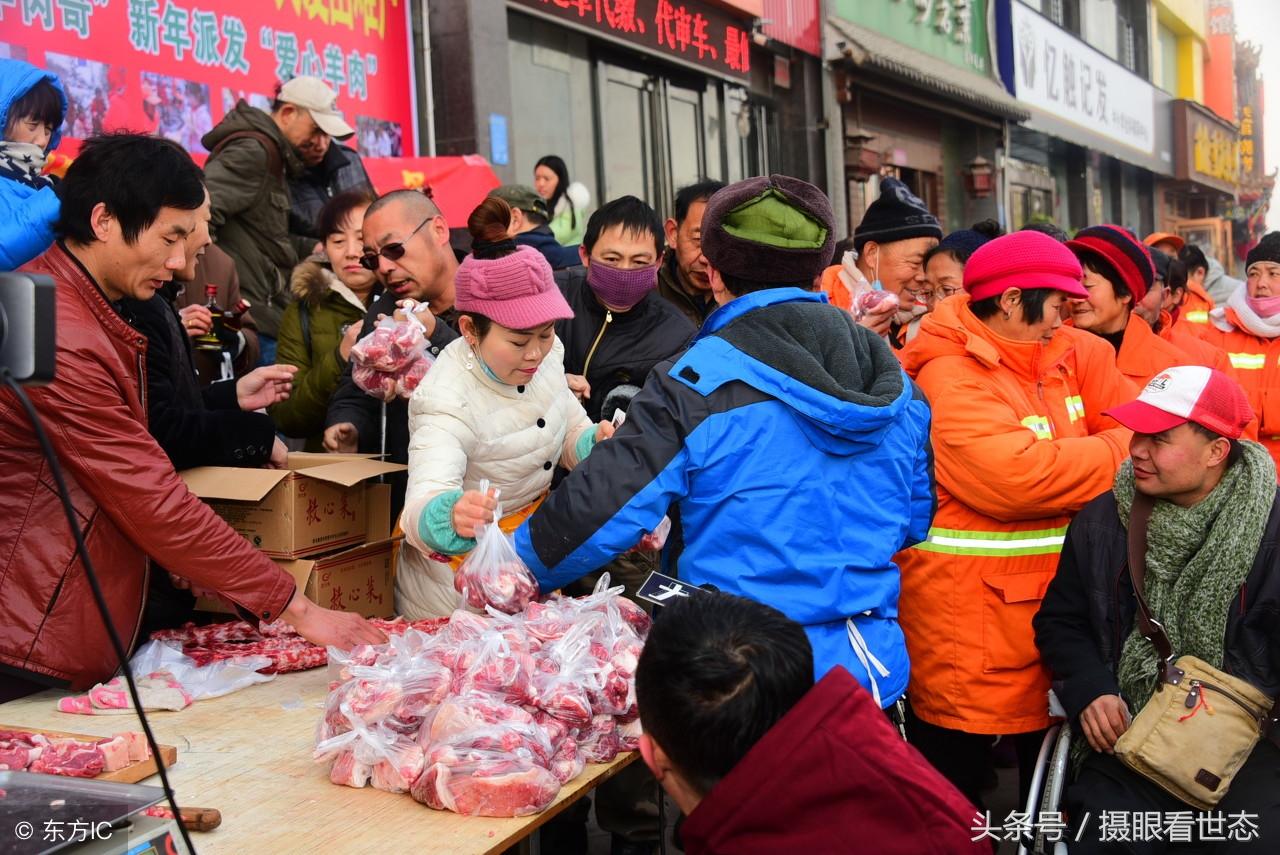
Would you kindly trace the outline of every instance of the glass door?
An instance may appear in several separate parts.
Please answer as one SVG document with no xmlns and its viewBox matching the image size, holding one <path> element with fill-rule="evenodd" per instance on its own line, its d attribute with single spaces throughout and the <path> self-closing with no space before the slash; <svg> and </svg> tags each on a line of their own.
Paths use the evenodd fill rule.
<svg viewBox="0 0 1280 855">
<path fill-rule="evenodd" d="M 626 195 L 634 195 L 653 204 L 657 201 L 657 184 L 659 165 L 655 150 L 655 99 L 656 79 L 639 72 L 602 62 L 598 66 L 598 89 L 600 129 L 599 151 L 600 185 L 603 189 L 600 202 Z"/>
</svg>

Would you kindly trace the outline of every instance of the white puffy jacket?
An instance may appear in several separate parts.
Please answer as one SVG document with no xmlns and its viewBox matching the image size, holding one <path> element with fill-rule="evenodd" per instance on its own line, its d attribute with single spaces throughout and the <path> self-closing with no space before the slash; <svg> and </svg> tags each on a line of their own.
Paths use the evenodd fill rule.
<svg viewBox="0 0 1280 855">
<path fill-rule="evenodd" d="M 565 381 L 562 344 L 558 338 L 533 378 L 524 386 L 509 386 L 488 378 L 478 359 L 471 357 L 469 344 L 461 337 L 446 346 L 409 401 L 409 464 L 406 500 L 401 519 L 407 545 L 400 552 L 396 585 L 397 613 L 413 619 L 448 615 L 459 606 L 460 598 L 453 588 L 453 572 L 449 564 L 431 557 L 433 550 L 421 539 L 418 522 L 429 501 L 451 490 L 475 490 L 483 478 L 499 490 L 504 515 L 522 510 L 548 490 L 558 461 L 571 469 L 577 462 L 575 447 L 579 437 L 593 425 Z"/>
</svg>

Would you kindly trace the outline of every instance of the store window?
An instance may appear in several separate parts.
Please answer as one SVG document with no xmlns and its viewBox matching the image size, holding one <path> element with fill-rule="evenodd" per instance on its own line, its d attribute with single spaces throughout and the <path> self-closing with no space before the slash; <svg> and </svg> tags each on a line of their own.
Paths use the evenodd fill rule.
<svg viewBox="0 0 1280 855">
<path fill-rule="evenodd" d="M 1157 48 L 1156 53 L 1155 84 L 1168 93 L 1176 94 L 1178 90 L 1178 67 L 1177 63 L 1178 37 L 1172 30 L 1160 23 L 1157 27 Z"/>
<path fill-rule="evenodd" d="M 1015 231 L 1030 223 L 1053 222 L 1053 195 L 1051 191 L 1020 185 L 1012 185 L 1010 192 L 1010 206 L 1009 215 L 1011 231 Z"/>
</svg>

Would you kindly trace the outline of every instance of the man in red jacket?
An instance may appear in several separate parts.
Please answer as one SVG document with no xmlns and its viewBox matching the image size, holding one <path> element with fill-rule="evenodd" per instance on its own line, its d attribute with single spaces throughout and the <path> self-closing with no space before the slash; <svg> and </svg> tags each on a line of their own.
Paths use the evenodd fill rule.
<svg viewBox="0 0 1280 855">
<path fill-rule="evenodd" d="M 803 628 L 769 606 L 719 592 L 701 592 L 663 608 L 648 638 L 636 674 L 637 701 L 644 732 L 639 745 L 644 760 L 686 816 L 681 835 L 687 855 L 814 852 L 990 855 L 991 844 L 980 835 L 976 809 L 901 737 L 865 689 L 840 665 L 813 685 L 813 653 Z"/>
<path fill-rule="evenodd" d="M 136 641 L 148 574 L 148 556 L 200 588 L 216 591 L 261 621 L 283 618 L 311 641 L 341 647 L 384 641 L 384 635 L 357 615 L 327 611 L 310 602 L 284 573 L 189 492 L 147 430 L 146 339 L 123 320 L 116 307 L 123 298 L 148 299 L 186 265 L 186 236 L 192 232 L 206 193 L 200 171 L 181 148 L 166 140 L 134 135 L 115 135 L 88 140 L 63 181 L 61 218 L 55 227 L 58 242 L 24 269 L 53 277 L 57 287 L 56 381 L 28 391 L 67 478 L 70 495 L 117 634 L 129 646 Z M 120 666 L 88 586 L 83 558 L 78 552 L 29 419 L 10 389 L 0 390 L 0 701 L 53 685 L 82 689 L 109 678 Z"/>
</svg>

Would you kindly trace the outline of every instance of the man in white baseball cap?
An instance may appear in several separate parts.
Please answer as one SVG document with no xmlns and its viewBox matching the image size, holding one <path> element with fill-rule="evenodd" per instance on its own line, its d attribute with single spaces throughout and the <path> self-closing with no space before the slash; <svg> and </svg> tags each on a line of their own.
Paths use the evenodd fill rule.
<svg viewBox="0 0 1280 855">
<path fill-rule="evenodd" d="M 1213 848 L 1214 852 L 1259 851 L 1245 843 L 1280 839 L 1280 704 L 1272 705 L 1280 691 L 1280 555 L 1280 517 L 1275 464 L 1264 446 L 1242 438 L 1254 416 L 1243 388 L 1226 374 L 1203 366 L 1181 366 L 1158 373 L 1135 400 L 1105 413 L 1135 432 L 1130 445 L 1131 458 L 1122 465 L 1111 491 L 1090 502 L 1071 522 L 1056 573 L 1033 620 L 1037 646 L 1054 679 L 1053 688 L 1085 744 L 1076 746 L 1079 772 L 1066 794 L 1065 808 L 1073 820 L 1071 855 L 1119 851 L 1098 822 L 1108 812 L 1193 815 L 1189 807 L 1114 756 L 1117 741 L 1157 689 L 1160 653 L 1135 625 L 1136 601 L 1127 559 L 1128 531 L 1133 507 L 1149 508 L 1143 567 L 1136 572 L 1154 620 L 1162 624 L 1175 656 L 1191 655 L 1249 684 L 1266 700 L 1263 733 L 1215 809 L 1220 816 L 1249 815 L 1253 831 L 1249 840 Z M 1150 839 L 1134 852 L 1164 853 L 1168 841 Z M 1205 698 L 1210 703 L 1232 703 L 1217 694 Z M 1196 780 L 1211 789 L 1218 787 L 1211 777 Z"/>
<path fill-rule="evenodd" d="M 334 137 L 345 138 L 355 133 L 336 108 L 336 93 L 319 78 L 302 76 L 281 84 L 269 114 L 241 100 L 201 141 L 210 152 L 205 171 L 212 212 L 211 227 L 217 245 L 235 260 L 242 294 L 250 301 L 258 327 L 262 364 L 273 364 L 280 317 L 292 298 L 288 284 L 293 267 L 314 249 L 315 238 L 295 238 L 290 227 L 290 180 L 300 177 L 308 160 L 320 161 Z"/>
<path fill-rule="evenodd" d="M 342 140 L 354 135 L 354 129 L 346 123 L 336 104 L 337 95 L 327 84 L 318 78 L 309 76 L 300 76 L 291 79 L 283 84 L 276 99 L 277 103 L 293 105 L 307 110 L 316 125 L 326 136 Z"/>
</svg>

